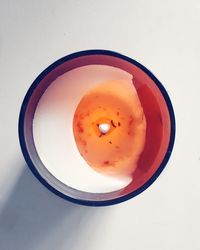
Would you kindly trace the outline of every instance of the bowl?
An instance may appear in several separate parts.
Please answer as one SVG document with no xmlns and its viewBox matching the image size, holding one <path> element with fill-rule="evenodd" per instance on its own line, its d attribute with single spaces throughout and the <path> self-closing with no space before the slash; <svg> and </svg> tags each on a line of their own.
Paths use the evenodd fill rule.
<svg viewBox="0 0 200 250">
<path fill-rule="evenodd" d="M 67 200 L 78 204 L 92 206 L 105 206 L 119 203 L 134 197 L 142 192 L 150 186 L 158 177 L 166 165 L 170 157 L 173 148 L 175 136 L 175 118 L 173 108 L 169 97 L 166 90 L 156 77 L 145 67 L 135 60 L 116 52 L 105 50 L 88 50 L 74 53 L 66 56 L 56 61 L 43 71 L 35 80 L 30 87 L 26 94 L 21 107 L 18 130 L 21 149 L 28 166 L 37 179 L 52 192 L 61 197 Z M 137 166 L 135 170 L 131 175 L 131 180 L 115 181 L 111 182 L 111 177 L 103 177 L 95 176 L 92 185 L 87 179 L 87 173 L 82 172 L 83 168 L 77 171 L 76 168 L 83 159 L 79 154 L 74 155 L 70 149 L 74 147 L 73 142 L 73 129 L 69 128 L 65 133 L 63 129 L 65 125 L 60 125 L 56 116 L 52 116 L 52 109 L 57 116 L 59 112 L 61 117 L 64 113 L 59 111 L 66 107 L 66 113 L 69 117 L 73 117 L 73 108 L 82 94 L 87 85 L 88 79 L 98 79 L 100 81 L 106 77 L 110 80 L 125 77 L 127 76 L 133 77 L 133 85 L 137 92 L 146 120 L 145 144 L 137 162 Z M 66 154 L 66 168 L 62 166 L 60 153 Z M 62 137 L 71 138 L 65 140 L 67 150 L 63 152 L 65 148 L 62 144 Z M 74 87 L 73 81 L 75 77 L 80 80 L 80 84 Z M 46 104 L 45 113 L 37 107 Z M 99 177 L 100 187 L 93 187 Z M 42 153 L 43 148 L 46 155 Z M 53 162 L 51 165 L 49 158 Z M 85 76 L 87 70 L 87 78 Z M 53 131 L 56 131 L 53 136 Z"/>
</svg>

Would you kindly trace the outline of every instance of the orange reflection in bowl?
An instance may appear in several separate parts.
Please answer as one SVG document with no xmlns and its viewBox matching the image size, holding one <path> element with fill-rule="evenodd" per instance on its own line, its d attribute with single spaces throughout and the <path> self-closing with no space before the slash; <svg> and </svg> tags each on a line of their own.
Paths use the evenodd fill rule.
<svg viewBox="0 0 200 250">
<path fill-rule="evenodd" d="M 81 100 L 74 114 L 73 127 L 74 136 L 78 150 L 82 156 L 91 167 L 102 174 L 113 175 L 129 175 L 133 173 L 137 166 L 138 159 L 144 148 L 146 131 L 146 119 L 139 99 L 135 88 L 131 80 L 116 80 L 100 84 L 86 93 Z"/>
</svg>

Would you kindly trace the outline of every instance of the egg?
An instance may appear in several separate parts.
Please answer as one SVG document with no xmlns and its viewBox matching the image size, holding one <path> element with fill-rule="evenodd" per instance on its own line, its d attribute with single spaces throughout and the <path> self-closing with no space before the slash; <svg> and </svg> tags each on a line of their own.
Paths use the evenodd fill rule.
<svg viewBox="0 0 200 250">
<path fill-rule="evenodd" d="M 124 176 L 131 175 L 137 167 L 137 163 L 145 145 L 146 127 L 147 127 L 146 120 L 137 92 L 131 80 L 114 80 L 99 84 L 87 91 L 80 101 L 76 109 L 73 120 L 73 132 L 76 145 L 82 157 L 83 157 L 90 167 L 102 174 L 116 176 Z"/>
</svg>

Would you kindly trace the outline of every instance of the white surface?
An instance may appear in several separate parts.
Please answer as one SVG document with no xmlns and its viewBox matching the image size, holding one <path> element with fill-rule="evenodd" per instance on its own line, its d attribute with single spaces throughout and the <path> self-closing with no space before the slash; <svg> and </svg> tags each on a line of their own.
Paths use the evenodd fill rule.
<svg viewBox="0 0 200 250">
<path fill-rule="evenodd" d="M 90 90 L 99 84 L 114 80 L 126 80 L 132 87 L 132 75 L 118 68 L 104 65 L 90 65 L 88 66 L 80 67 L 72 70 L 60 76 L 49 86 L 40 99 L 36 109 L 33 125 L 33 136 L 37 152 L 41 160 L 48 170 L 52 174 L 59 180 L 69 186 L 82 191 L 98 193 L 109 192 L 115 191 L 125 187 L 132 181 L 132 178 L 128 176 L 119 178 L 102 175 L 92 169 L 80 154 L 76 145 L 73 132 L 73 124 L 74 114 L 79 103 L 84 95 Z M 136 91 L 134 86 L 132 90 Z"/>
<path fill-rule="evenodd" d="M 50 1 L 0 0 L 0 113 L 1 117 L 0 128 L 0 153 L 0 250 L 67 250 L 112 250 L 131 249 L 144 250 L 148 249 L 159 250 L 200 250 L 199 230 L 200 218 L 200 180 L 200 120 L 199 116 L 200 98 L 199 69 L 200 47 L 200 0 L 138 1 L 133 0 L 121 1 L 77 1 L 73 0 Z M 164 84 L 170 95 L 174 105 L 177 123 L 177 131 L 175 149 L 168 165 L 156 182 L 147 190 L 137 197 L 124 203 L 112 207 L 102 208 L 88 208 L 70 204 L 52 194 L 37 181 L 26 167 L 19 146 L 17 132 L 17 123 L 20 106 L 25 93 L 31 83 L 42 70 L 56 59 L 74 51 L 91 48 L 104 48 L 118 51 L 136 59 L 148 67 Z"/>
</svg>

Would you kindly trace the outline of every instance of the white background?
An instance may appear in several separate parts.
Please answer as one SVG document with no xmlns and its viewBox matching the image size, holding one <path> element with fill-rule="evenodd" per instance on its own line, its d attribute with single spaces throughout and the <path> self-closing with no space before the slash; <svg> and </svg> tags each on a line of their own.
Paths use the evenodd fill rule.
<svg viewBox="0 0 200 250">
<path fill-rule="evenodd" d="M 131 0 L 117 1 L 93 0 L 89 1 L 63 0 L 37 0 L 33 1 L 21 0 L 0 0 L 0 250 L 7 250 L 80 250 L 115 250 L 128 249 L 144 250 L 148 249 L 157 250 L 200 250 L 200 244 L 200 100 L 199 96 L 200 90 L 199 74 L 200 56 L 200 0 L 139 1 Z M 63 200 L 51 193 L 37 181 L 26 166 L 19 147 L 17 131 L 18 115 L 23 98 L 29 86 L 39 73 L 52 62 L 61 57 L 72 52 L 91 48 L 102 48 L 117 51 L 134 58 L 149 68 L 165 86 L 169 93 L 173 103 L 176 115 L 177 129 L 175 148 L 169 163 L 157 181 L 145 192 L 133 199 L 113 207 L 91 208 L 74 205 Z"/>
</svg>

